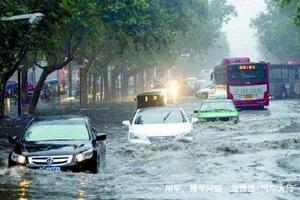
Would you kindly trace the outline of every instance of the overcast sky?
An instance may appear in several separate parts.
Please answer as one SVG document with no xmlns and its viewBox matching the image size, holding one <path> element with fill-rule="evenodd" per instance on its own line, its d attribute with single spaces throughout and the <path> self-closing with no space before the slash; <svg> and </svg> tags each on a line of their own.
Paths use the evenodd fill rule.
<svg viewBox="0 0 300 200">
<path fill-rule="evenodd" d="M 227 38 L 230 45 L 230 53 L 232 57 L 244 56 L 249 57 L 253 61 L 265 60 L 259 55 L 257 48 L 257 43 L 254 30 L 250 28 L 250 23 L 252 18 L 256 17 L 260 12 L 265 10 L 266 6 L 263 0 L 228 0 L 228 2 L 233 4 L 236 8 L 238 16 L 234 18 L 226 24 L 223 25 L 223 31 L 227 34 Z"/>
</svg>

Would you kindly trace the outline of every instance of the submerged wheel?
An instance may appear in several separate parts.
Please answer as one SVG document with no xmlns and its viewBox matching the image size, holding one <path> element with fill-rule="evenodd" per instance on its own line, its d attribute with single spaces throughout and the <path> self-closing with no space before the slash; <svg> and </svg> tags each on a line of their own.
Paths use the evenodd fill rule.
<svg viewBox="0 0 300 200">
<path fill-rule="evenodd" d="M 96 156 L 96 160 L 95 158 L 89 167 L 89 172 L 92 173 L 98 173 L 99 171 L 99 161 L 100 163 L 98 153 L 97 155 L 93 155 Z"/>
<path fill-rule="evenodd" d="M 208 97 L 208 93 L 202 93 L 201 95 L 201 99 L 207 99 Z"/>
</svg>

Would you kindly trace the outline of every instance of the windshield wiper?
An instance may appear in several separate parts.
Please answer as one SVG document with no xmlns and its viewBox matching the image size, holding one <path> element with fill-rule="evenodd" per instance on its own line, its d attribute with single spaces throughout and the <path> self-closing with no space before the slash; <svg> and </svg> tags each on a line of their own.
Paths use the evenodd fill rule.
<svg viewBox="0 0 300 200">
<path fill-rule="evenodd" d="M 171 113 L 171 111 L 169 111 L 167 115 L 163 118 L 163 122 L 165 122 L 170 115 Z"/>
</svg>

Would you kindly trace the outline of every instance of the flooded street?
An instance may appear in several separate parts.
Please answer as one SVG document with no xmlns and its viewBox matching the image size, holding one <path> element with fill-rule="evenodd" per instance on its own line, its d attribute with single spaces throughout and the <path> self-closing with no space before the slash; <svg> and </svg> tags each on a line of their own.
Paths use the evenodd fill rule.
<svg viewBox="0 0 300 200">
<path fill-rule="evenodd" d="M 132 119 L 136 107 L 134 103 L 120 103 L 105 107 L 111 109 L 101 109 L 100 105 L 82 111 L 94 121 L 98 131 L 107 133 L 108 137 L 107 142 L 106 166 L 103 173 L 99 174 L 75 173 L 56 173 L 18 168 L 7 169 L 7 161 L 8 153 L 11 147 L 1 135 L 0 158 L 0 195 L 2 200 L 15 199 L 132 199 L 192 199 L 225 200 L 234 199 L 238 200 L 261 199 L 295 200 L 300 198 L 300 107 L 299 100 L 287 100 L 281 101 L 273 100 L 267 110 L 248 110 L 240 112 L 240 122 L 236 124 L 229 122 L 202 122 L 195 124 L 195 139 L 191 142 L 184 142 L 176 141 L 148 146 L 142 145 L 134 145 L 127 142 L 127 128 L 121 125 L 122 120 Z M 200 100 L 190 99 L 180 104 L 190 117 L 194 115 L 193 110 L 198 108 Z M 206 187 L 221 187 L 222 191 L 205 191 Z M 57 109 L 57 114 L 64 113 L 63 109 Z"/>
</svg>

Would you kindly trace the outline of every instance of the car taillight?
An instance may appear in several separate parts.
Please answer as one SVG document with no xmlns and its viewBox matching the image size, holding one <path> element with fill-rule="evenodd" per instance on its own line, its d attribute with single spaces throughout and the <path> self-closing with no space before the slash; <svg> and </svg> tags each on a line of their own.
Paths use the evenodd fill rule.
<svg viewBox="0 0 300 200">
<path fill-rule="evenodd" d="M 269 92 L 265 92 L 264 95 L 264 99 L 269 99 L 270 95 L 269 96 Z"/>
<path fill-rule="evenodd" d="M 227 99 L 233 99 L 233 94 L 230 92 L 228 92 L 227 95 Z"/>
</svg>

